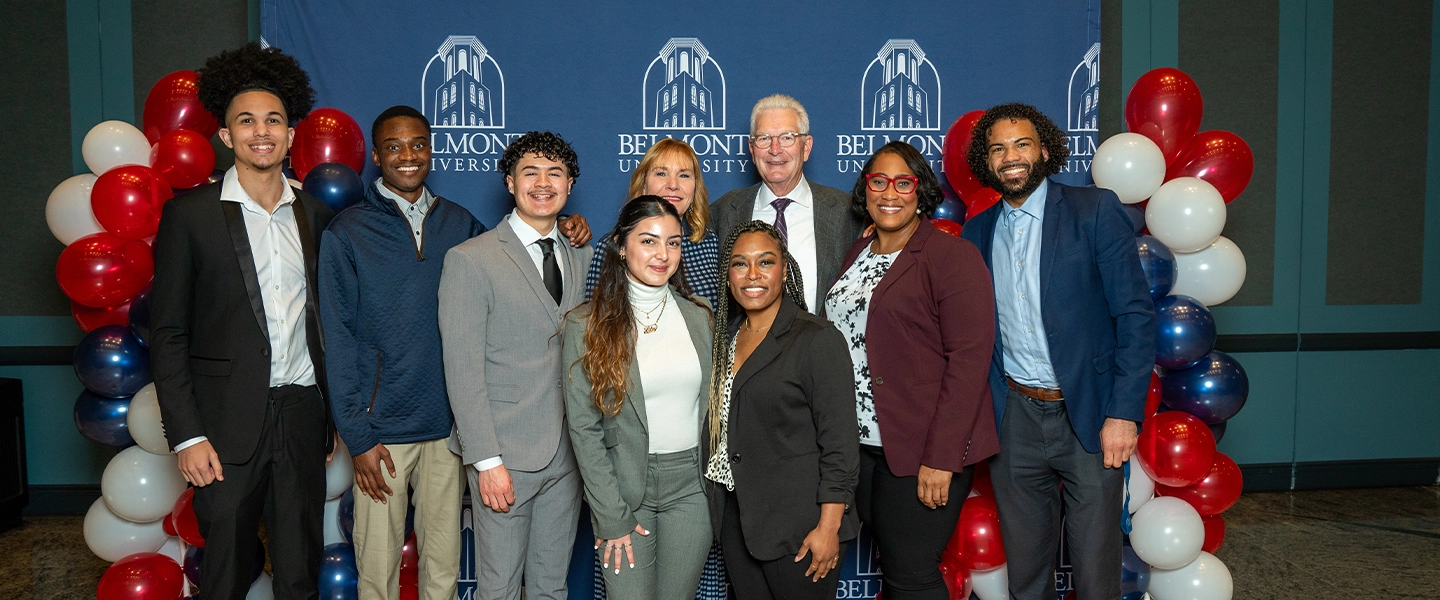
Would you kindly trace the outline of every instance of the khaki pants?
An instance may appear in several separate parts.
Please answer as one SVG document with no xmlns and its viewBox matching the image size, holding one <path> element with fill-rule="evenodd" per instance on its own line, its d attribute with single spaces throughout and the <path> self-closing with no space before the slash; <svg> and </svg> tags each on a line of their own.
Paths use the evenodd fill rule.
<svg viewBox="0 0 1440 600">
<path fill-rule="evenodd" d="M 359 579 L 358 589 L 361 600 L 382 600 L 399 598 L 399 573 L 410 485 L 414 488 L 414 526 L 419 552 L 419 595 L 422 600 L 449 600 L 455 598 L 461 550 L 460 517 L 463 474 L 460 458 L 448 449 L 444 438 L 419 443 L 386 445 L 394 463 L 397 477 L 391 478 L 386 467 L 381 465 L 382 474 L 393 493 L 385 504 L 375 501 L 355 487 L 355 517 L 353 536 Z"/>
</svg>

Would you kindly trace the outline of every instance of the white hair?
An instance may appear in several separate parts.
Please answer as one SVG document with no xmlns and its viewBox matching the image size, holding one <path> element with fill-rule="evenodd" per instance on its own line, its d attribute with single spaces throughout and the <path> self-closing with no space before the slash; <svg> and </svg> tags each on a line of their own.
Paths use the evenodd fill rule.
<svg viewBox="0 0 1440 600">
<path fill-rule="evenodd" d="M 810 134 L 808 114 L 803 106 L 791 96 L 780 94 L 775 94 L 762 98 L 757 102 L 752 110 L 750 118 L 750 130 L 752 134 L 756 131 L 756 124 L 760 114 L 767 110 L 786 109 L 795 112 L 797 116 L 797 125 L 800 130 L 795 133 Z"/>
</svg>

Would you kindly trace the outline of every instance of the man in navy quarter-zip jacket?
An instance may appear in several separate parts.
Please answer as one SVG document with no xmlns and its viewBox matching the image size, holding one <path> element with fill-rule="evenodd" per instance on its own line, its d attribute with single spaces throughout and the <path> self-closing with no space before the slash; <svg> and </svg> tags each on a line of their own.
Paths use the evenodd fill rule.
<svg viewBox="0 0 1440 600">
<path fill-rule="evenodd" d="M 382 176 L 366 188 L 365 201 L 340 213 L 323 234 L 319 259 L 319 310 L 327 350 L 326 365 L 331 374 L 333 418 L 355 464 L 355 517 L 353 533 L 362 599 L 399 598 L 398 561 L 404 541 L 409 488 L 414 487 L 415 527 L 421 564 L 420 598 L 428 600 L 455 598 L 460 548 L 459 515 L 463 484 L 461 459 L 446 447 L 452 424 L 441 353 L 437 296 L 444 258 L 449 249 L 488 230 L 464 208 L 432 193 L 424 183 L 431 163 L 430 124 L 423 114 L 405 105 L 386 109 L 373 123 L 372 157 Z M 572 240 L 588 241 L 589 233 L 583 218 L 574 217 L 562 228 Z"/>
</svg>

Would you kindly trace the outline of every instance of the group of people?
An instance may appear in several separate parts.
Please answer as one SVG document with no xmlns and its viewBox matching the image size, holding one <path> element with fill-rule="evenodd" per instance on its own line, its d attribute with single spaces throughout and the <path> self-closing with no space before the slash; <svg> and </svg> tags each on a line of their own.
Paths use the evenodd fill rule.
<svg viewBox="0 0 1440 600">
<path fill-rule="evenodd" d="M 990 460 L 1014 598 L 1049 598 L 1062 508 L 1080 599 L 1119 599 L 1122 465 L 1134 449 L 1153 357 L 1153 311 L 1127 217 L 1112 192 L 1048 182 L 1066 163 L 1065 134 L 1033 107 L 1008 103 L 985 113 L 967 155 L 971 170 L 1005 200 L 965 225 L 963 239 L 943 234 L 929 222 L 943 195 L 925 156 L 901 141 L 878 148 L 849 192 L 807 181 L 802 169 L 813 148 L 807 112 L 789 95 L 763 97 L 751 112 L 749 148 L 761 182 L 709 201 L 698 159 L 686 143 L 668 138 L 650 147 L 637 166 L 614 228 L 591 247 L 585 218 L 561 215 L 580 171 L 577 154 L 558 134 L 531 131 L 508 144 L 499 166 L 516 208 L 491 230 L 425 185 L 431 158 L 429 122 L 413 107 L 391 107 L 374 120 L 371 156 L 380 173 L 359 204 L 336 214 L 287 182 L 281 169 L 294 129 L 314 103 L 307 77 L 291 57 L 253 44 L 211 58 L 199 73 L 199 95 L 236 159 L 223 181 L 167 202 L 156 239 L 151 358 L 167 436 L 195 493 L 194 507 L 206 546 L 200 585 L 207 598 L 244 598 L 261 519 L 266 524 L 276 598 L 314 598 L 320 557 L 327 454 L 342 447 L 354 457 L 356 502 L 353 534 L 362 598 L 396 598 L 408 506 L 413 505 L 422 599 L 453 599 L 459 567 L 462 478 L 474 503 L 476 598 L 563 598 L 584 499 L 609 598 L 692 598 L 713 545 L 719 544 L 734 598 L 834 598 L 845 544 L 866 526 L 879 548 L 885 598 L 948 598 L 939 563 L 979 463 Z"/>
</svg>

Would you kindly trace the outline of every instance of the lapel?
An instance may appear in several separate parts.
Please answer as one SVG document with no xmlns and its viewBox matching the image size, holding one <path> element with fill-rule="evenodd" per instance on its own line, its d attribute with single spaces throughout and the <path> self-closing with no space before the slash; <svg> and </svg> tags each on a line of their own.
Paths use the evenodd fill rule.
<svg viewBox="0 0 1440 600">
<path fill-rule="evenodd" d="M 922 218 L 918 226 L 872 293 L 870 301 L 870 314 L 874 314 L 874 307 L 887 291 L 911 269 L 919 263 L 916 256 L 920 251 L 928 237 L 936 231 L 927 219 Z"/>
<path fill-rule="evenodd" d="M 819 194 L 814 186 L 807 180 L 805 185 L 810 186 L 813 206 L 812 211 L 817 263 L 815 287 L 818 295 L 823 296 L 833 282 L 821 280 L 821 274 L 833 273 L 836 269 L 835 258 L 844 254 L 844 248 L 839 252 L 835 251 L 838 236 L 844 229 L 845 207 L 836 205 L 835 198 L 828 194 Z"/>
<path fill-rule="evenodd" d="M 317 348 L 324 348 L 323 331 L 318 320 L 318 256 L 315 233 L 309 222 L 308 211 L 301 190 L 294 189 L 295 199 L 290 205 L 294 215 L 302 250 L 306 280 L 306 317 L 307 339 L 318 343 Z"/>
<path fill-rule="evenodd" d="M 522 276 L 529 284 L 533 292 L 551 320 L 554 327 L 559 328 L 559 307 L 545 288 L 540 273 L 535 267 L 533 260 L 510 224 L 507 216 L 501 219 L 495 230 L 503 252 L 511 259 Z"/>
<path fill-rule="evenodd" d="M 231 242 L 242 276 L 254 317 L 263 337 L 269 340 L 268 329 L 261 296 L 259 290 L 258 277 L 241 207 L 237 202 L 219 201 Z"/>
<path fill-rule="evenodd" d="M 992 259 L 994 232 L 998 222 L 998 216 L 1003 200 L 976 216 L 978 231 L 978 239 L 974 240 L 987 267 L 993 272 L 993 263 Z"/>
<path fill-rule="evenodd" d="M 787 333 L 800 309 L 797 305 L 782 295 L 780 308 L 771 329 L 765 337 L 738 371 L 732 384 L 732 402 L 739 395 L 735 392 L 742 388 L 746 382 L 760 370 L 779 357 L 781 349 L 777 341 L 778 337 Z"/>
<path fill-rule="evenodd" d="M 1059 185 L 1047 181 L 1047 198 L 1042 229 L 1040 274 L 1039 273 L 1041 301 L 1043 305 L 1044 299 L 1048 297 L 1048 288 L 1054 260 L 1057 254 L 1058 232 L 1060 223 L 1066 216 L 1062 214 L 1066 209 L 1066 205 L 1062 204 L 1063 191 Z"/>
</svg>

